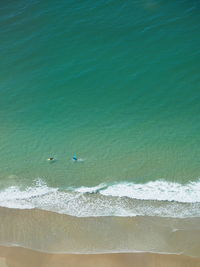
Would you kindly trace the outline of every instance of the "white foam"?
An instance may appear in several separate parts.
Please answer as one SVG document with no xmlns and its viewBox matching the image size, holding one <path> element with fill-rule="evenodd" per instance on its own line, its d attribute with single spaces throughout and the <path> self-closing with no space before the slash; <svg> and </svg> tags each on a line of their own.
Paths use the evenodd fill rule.
<svg viewBox="0 0 200 267">
<path fill-rule="evenodd" d="M 99 190 L 104 190 L 102 189 L 107 188 L 107 185 L 104 183 L 100 184 L 98 186 L 92 187 L 86 187 L 84 186 L 74 189 L 75 192 L 86 193 L 97 193 L 101 191 Z"/>
<path fill-rule="evenodd" d="M 196 182 L 192 182 L 183 185 L 178 183 L 159 180 L 159 181 L 148 182 L 144 184 L 124 183 L 115 184 L 110 186 L 105 189 L 100 190 L 99 192 L 104 195 L 124 197 L 128 197 L 137 199 L 146 200 L 172 201 L 176 201 L 185 203 L 189 203 L 200 202 L 200 180 Z"/>
<path fill-rule="evenodd" d="M 9 187 L 2 191 L 0 191 L 0 205 L 3 206 L 11 208 L 20 208 L 24 209 L 35 208 L 31 200 L 31 199 L 38 198 L 38 199 L 43 196 L 52 192 L 55 192 L 59 189 L 55 188 L 49 188 L 41 179 L 37 179 L 31 187 L 27 187 L 25 190 L 21 190 L 18 186 L 13 186 Z"/>
<path fill-rule="evenodd" d="M 65 214 L 82 217 L 95 216 L 134 216 L 139 215 L 143 216 L 182 217 L 200 217 L 200 181 L 190 183 L 183 185 L 176 183 L 172 183 L 165 181 L 161 181 L 149 182 L 145 184 L 121 183 L 111 185 L 103 184 L 93 187 L 68 188 L 67 190 L 61 190 L 47 186 L 43 181 L 39 179 L 31 186 L 24 189 L 16 186 L 12 186 L 4 190 L 0 191 L 0 206 L 10 208 L 27 209 L 31 209 L 35 208 L 52 211 Z"/>
</svg>

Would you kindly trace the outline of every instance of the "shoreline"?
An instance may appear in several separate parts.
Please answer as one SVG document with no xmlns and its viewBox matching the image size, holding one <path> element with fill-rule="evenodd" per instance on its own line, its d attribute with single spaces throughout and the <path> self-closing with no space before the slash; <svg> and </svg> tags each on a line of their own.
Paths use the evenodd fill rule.
<svg viewBox="0 0 200 267">
<path fill-rule="evenodd" d="M 10 247 L 0 246 L 0 267 L 48 267 L 60 267 L 64 266 L 73 267 L 94 267 L 92 266 L 101 267 L 130 267 L 134 266 L 141 267 L 169 267 L 200 267 L 200 258 L 195 258 L 183 255 L 164 254 L 148 253 L 120 253 L 98 254 L 56 254 L 44 253 L 31 250 L 19 247 Z"/>
<path fill-rule="evenodd" d="M 0 244 L 3 246 L 18 246 L 46 253 L 62 253 L 66 254 L 77 253 L 82 254 L 111 253 L 115 252 L 122 253 L 143 252 L 141 253 L 182 254 L 187 256 L 200 257 L 200 218 L 187 218 L 183 219 L 177 218 L 167 218 L 143 216 L 129 217 L 117 217 L 113 216 L 107 217 L 76 217 L 52 212 L 33 209 L 34 210 L 24 210 L 4 208 L 0 208 L 0 216 L 1 220 L 0 227 Z"/>
</svg>

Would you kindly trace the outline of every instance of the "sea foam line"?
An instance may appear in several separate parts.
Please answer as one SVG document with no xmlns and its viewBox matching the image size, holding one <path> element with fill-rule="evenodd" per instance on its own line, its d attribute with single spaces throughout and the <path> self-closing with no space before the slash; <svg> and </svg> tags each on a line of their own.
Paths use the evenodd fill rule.
<svg viewBox="0 0 200 267">
<path fill-rule="evenodd" d="M 196 182 L 190 182 L 186 184 L 181 184 L 173 182 L 170 182 L 162 180 L 152 181 L 142 184 L 132 183 L 128 182 L 116 183 L 111 185 L 101 184 L 97 186 L 93 187 L 82 187 L 73 189 L 75 192 L 86 193 L 99 193 L 106 196 L 125 197 L 134 198 L 132 199 L 148 200 L 171 201 L 175 201 L 185 203 L 191 203 L 200 202 L 200 179 Z"/>
<path fill-rule="evenodd" d="M 200 180 L 183 185 L 162 180 L 150 182 L 144 184 L 128 183 L 103 184 L 93 187 L 83 187 L 75 188 L 69 187 L 64 190 L 62 189 L 49 187 L 45 182 L 39 179 L 31 186 L 24 189 L 17 186 L 12 186 L 0 191 L 0 206 L 4 207 L 20 209 L 31 209 L 35 208 L 39 209 L 52 211 L 79 217 L 98 216 L 139 216 L 184 217 L 200 217 Z"/>
</svg>

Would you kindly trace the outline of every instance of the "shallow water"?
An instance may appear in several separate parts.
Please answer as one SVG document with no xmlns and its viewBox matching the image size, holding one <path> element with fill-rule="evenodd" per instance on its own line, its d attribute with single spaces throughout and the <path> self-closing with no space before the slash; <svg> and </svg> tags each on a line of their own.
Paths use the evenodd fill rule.
<svg viewBox="0 0 200 267">
<path fill-rule="evenodd" d="M 79 254 L 98 253 L 114 253 L 119 252 L 123 253 L 130 252 L 148 252 L 174 254 L 181 254 L 199 258 L 200 252 L 200 243 L 199 238 L 200 228 L 199 226 L 200 218 L 187 218 L 183 219 L 152 217 L 148 216 L 126 217 L 118 217 L 114 216 L 104 217 L 95 217 L 79 218 L 51 212 L 36 210 L 21 210 L 1 208 L 0 213 L 2 217 L 0 229 L 0 244 L 8 246 L 19 246 L 49 253 L 75 253 Z"/>
</svg>

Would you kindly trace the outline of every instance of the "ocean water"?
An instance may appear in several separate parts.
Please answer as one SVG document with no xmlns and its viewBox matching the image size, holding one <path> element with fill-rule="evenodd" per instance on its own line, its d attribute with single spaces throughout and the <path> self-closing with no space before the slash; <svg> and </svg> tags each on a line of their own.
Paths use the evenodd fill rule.
<svg viewBox="0 0 200 267">
<path fill-rule="evenodd" d="M 0 9 L 0 134 L 0 206 L 10 209 L 37 209 L 80 217 L 121 216 L 126 217 L 145 216 L 166 217 L 176 219 L 196 218 L 200 216 L 200 77 L 199 73 L 200 67 L 200 4 L 198 0 L 159 0 L 143 0 L 73 1 L 10 0 L 1 2 Z M 78 162 L 71 161 L 74 153 L 82 160 Z M 57 160 L 53 162 L 46 161 L 51 156 Z M 5 240 L 1 238 L 0 243 L 6 244 Z M 19 240 L 12 243 L 22 245 Z M 198 255 L 196 247 L 195 252 L 189 254 Z M 195 227 L 193 222 L 190 227 Z"/>
</svg>

